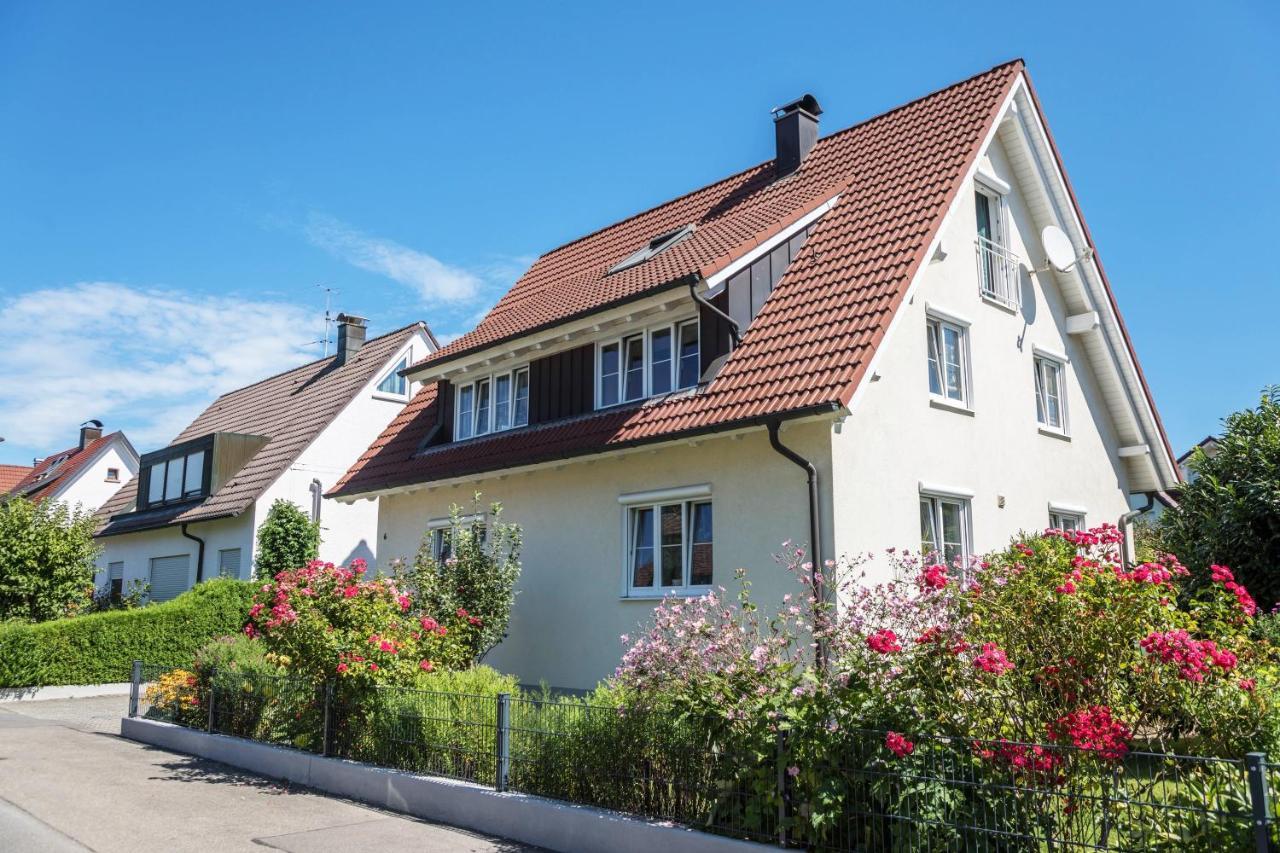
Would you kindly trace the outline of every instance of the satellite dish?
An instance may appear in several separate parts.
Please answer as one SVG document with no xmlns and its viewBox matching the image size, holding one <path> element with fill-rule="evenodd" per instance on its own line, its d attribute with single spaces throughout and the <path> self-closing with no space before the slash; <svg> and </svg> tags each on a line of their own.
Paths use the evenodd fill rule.
<svg viewBox="0 0 1280 853">
<path fill-rule="evenodd" d="M 1082 256 L 1078 256 L 1076 251 L 1070 239 L 1062 229 L 1054 225 L 1048 225 L 1041 231 L 1041 241 L 1048 263 L 1059 272 L 1066 272 L 1078 263 Z"/>
<path fill-rule="evenodd" d="M 1041 233 L 1041 244 L 1044 248 L 1044 257 L 1057 272 L 1064 273 L 1093 253 L 1086 249 L 1080 254 L 1076 254 L 1075 246 L 1071 245 L 1071 238 L 1056 225 L 1046 225 Z"/>
</svg>

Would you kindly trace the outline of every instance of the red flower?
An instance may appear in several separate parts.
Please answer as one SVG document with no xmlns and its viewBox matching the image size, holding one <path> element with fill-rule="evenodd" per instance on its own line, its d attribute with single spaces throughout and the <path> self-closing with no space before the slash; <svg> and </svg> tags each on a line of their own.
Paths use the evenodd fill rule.
<svg viewBox="0 0 1280 853">
<path fill-rule="evenodd" d="M 887 628 L 874 633 L 866 638 L 866 645 L 877 653 L 885 655 L 901 651 L 902 648 L 895 633 Z"/>
<path fill-rule="evenodd" d="M 1013 663 L 1009 661 L 1004 651 L 1000 649 L 995 642 L 987 642 L 983 644 L 981 653 L 975 657 L 973 663 L 974 667 L 991 674 L 1000 675 L 1015 668 Z"/>
<path fill-rule="evenodd" d="M 927 567 L 922 571 L 918 579 L 918 583 L 921 589 L 941 589 L 947 586 L 949 579 L 947 571 L 945 567 L 939 564 L 935 564 Z"/>
<path fill-rule="evenodd" d="M 1055 592 L 1065 595 L 1075 594 L 1076 590 L 1074 583 L 1070 580 L 1066 580 L 1063 584 L 1055 588 Z"/>
<path fill-rule="evenodd" d="M 1132 735 L 1126 723 L 1113 717 L 1111 709 L 1106 706 L 1092 706 L 1087 709 L 1078 710 L 1063 716 L 1047 727 L 1049 736 L 1059 742 L 1071 741 L 1077 748 L 1095 752 L 1104 759 L 1115 761 L 1122 759 L 1127 753 Z"/>
<path fill-rule="evenodd" d="M 419 662 L 419 668 L 424 671 L 431 671 L 434 667 L 433 663 L 429 660 L 424 659 Z"/>
<path fill-rule="evenodd" d="M 1228 581 L 1233 581 L 1234 577 L 1232 571 L 1227 567 L 1214 564 L 1210 566 L 1212 581 L 1221 583 Z"/>
<path fill-rule="evenodd" d="M 345 663 L 339 663 L 336 668 L 336 670 L 339 674 L 344 673 L 348 670 L 348 665 Z"/>
<path fill-rule="evenodd" d="M 890 731 L 886 733 L 885 745 L 897 758 L 903 758 L 914 751 L 914 743 L 906 738 L 900 733 Z"/>
<path fill-rule="evenodd" d="M 424 631 L 433 631 L 439 627 L 438 623 L 430 617 L 424 617 L 419 621 Z"/>
<path fill-rule="evenodd" d="M 1241 679 L 1238 685 L 1240 690 L 1247 692 L 1253 692 L 1256 687 L 1256 680 L 1252 678 Z"/>
<path fill-rule="evenodd" d="M 354 597 L 358 595 L 359 591 L 358 587 L 354 586 L 349 586 L 342 590 L 344 597 L 349 598 Z"/>
</svg>

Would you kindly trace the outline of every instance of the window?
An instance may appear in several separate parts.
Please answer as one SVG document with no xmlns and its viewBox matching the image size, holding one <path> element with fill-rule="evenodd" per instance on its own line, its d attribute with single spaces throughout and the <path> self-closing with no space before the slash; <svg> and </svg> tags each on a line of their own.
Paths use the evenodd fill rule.
<svg viewBox="0 0 1280 853">
<path fill-rule="evenodd" d="M 660 253 L 682 241 L 694 233 L 696 226 L 689 224 L 673 231 L 662 234 L 650 240 L 648 244 L 613 266 L 607 273 L 611 274 L 622 271 L 641 264 Z"/>
<path fill-rule="evenodd" d="M 239 579 L 241 566 L 241 548 L 233 548 L 231 549 L 220 549 L 218 553 L 218 568 L 219 576 Z"/>
<path fill-rule="evenodd" d="M 1006 233 L 1006 207 L 1004 195 L 978 183 L 975 190 L 976 230 L 977 234 L 976 247 L 980 288 L 982 295 L 1010 308 L 1017 308 L 1020 303 L 1020 261 L 1009 251 Z"/>
<path fill-rule="evenodd" d="M 700 371 L 699 326 L 697 319 L 654 328 L 602 344 L 598 348 L 597 367 L 598 385 L 596 398 L 599 409 L 697 385 Z"/>
<path fill-rule="evenodd" d="M 680 500 L 674 499 L 632 504 L 626 507 L 626 556 L 627 590 L 630 595 L 659 594 L 680 590 L 692 590 L 711 586 L 713 579 L 713 513 L 711 500 Z"/>
<path fill-rule="evenodd" d="M 1049 513 L 1049 527 L 1056 530 L 1069 531 L 1076 531 L 1084 528 L 1084 517 L 1082 513 L 1051 509 Z"/>
<path fill-rule="evenodd" d="M 482 545 L 488 537 L 484 514 L 462 516 L 459 520 L 460 528 L 454 528 L 452 518 L 439 518 L 428 521 L 424 545 L 429 548 L 432 559 L 438 563 L 443 563 L 452 556 L 455 537 L 460 529 L 469 528 L 472 534 L 479 537 L 479 541 Z"/>
<path fill-rule="evenodd" d="M 1043 428 L 1066 433 L 1066 416 L 1063 389 L 1063 363 L 1045 356 L 1036 355 L 1034 361 L 1037 421 Z"/>
<path fill-rule="evenodd" d="M 970 553 L 969 534 L 969 500 L 957 497 L 922 494 L 920 498 L 921 552 L 926 555 L 936 554 L 948 564 L 966 561 Z"/>
<path fill-rule="evenodd" d="M 144 469 L 147 481 L 145 508 L 197 498 L 205 494 L 207 450 L 201 449 L 188 453 L 174 456 L 146 465 Z"/>
<path fill-rule="evenodd" d="M 153 602 L 167 601 L 186 591 L 190 586 L 190 554 L 150 558 L 150 585 L 149 600 Z"/>
<path fill-rule="evenodd" d="M 968 406 L 969 387 L 968 376 L 967 330 L 960 325 L 931 317 L 927 322 L 927 354 L 929 391 L 932 396 Z"/>
<path fill-rule="evenodd" d="M 400 375 L 399 371 L 404 370 L 409 364 L 410 354 L 406 353 L 396 364 L 381 380 L 376 387 L 377 394 L 395 397 L 401 399 L 407 398 L 408 384 L 406 377 Z"/>
<path fill-rule="evenodd" d="M 115 561 L 108 564 L 108 585 L 110 599 L 117 602 L 123 596 L 123 585 L 124 561 Z"/>
<path fill-rule="evenodd" d="M 459 387 L 457 393 L 455 439 L 460 440 L 527 425 L 529 412 L 529 371 L 526 366 L 513 370 L 496 374 Z"/>
<path fill-rule="evenodd" d="M 106 472 L 106 482 L 119 482 L 120 478 L 119 468 L 109 467 Z"/>
</svg>

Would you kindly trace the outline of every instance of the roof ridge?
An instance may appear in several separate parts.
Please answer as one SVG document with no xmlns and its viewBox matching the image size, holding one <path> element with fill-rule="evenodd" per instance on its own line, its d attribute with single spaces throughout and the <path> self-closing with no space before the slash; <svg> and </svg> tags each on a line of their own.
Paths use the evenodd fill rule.
<svg viewBox="0 0 1280 853">
<path fill-rule="evenodd" d="M 604 232 L 704 191 L 746 175 L 776 161 L 776 157 L 764 160 L 719 179 L 695 188 L 605 225 L 557 246 L 539 255 L 535 260 L 539 260 Z M 817 138 L 818 143 L 840 136 L 898 112 L 1008 66 L 1026 65 L 1022 57 L 1015 57 L 903 103 Z"/>
<path fill-rule="evenodd" d="M 270 381 L 278 379 L 296 371 L 319 365 L 336 358 L 335 354 L 301 364 L 272 374 L 250 383 L 228 391 L 218 396 L 206 406 L 204 411 L 224 398 L 241 392 Z M 366 340 L 360 351 L 364 348 L 394 335 L 401 334 L 416 326 L 420 326 L 424 329 L 428 328 L 425 321 L 418 320 L 396 329 Z"/>
</svg>

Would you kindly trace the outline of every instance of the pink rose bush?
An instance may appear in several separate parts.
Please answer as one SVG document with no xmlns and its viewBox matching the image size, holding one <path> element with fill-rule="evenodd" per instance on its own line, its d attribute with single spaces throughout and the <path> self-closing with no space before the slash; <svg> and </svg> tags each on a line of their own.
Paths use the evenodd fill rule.
<svg viewBox="0 0 1280 853">
<path fill-rule="evenodd" d="M 457 641 L 465 634 L 466 620 L 458 616 L 446 625 L 429 616 L 414 616 L 411 599 L 391 578 L 368 578 L 363 560 L 355 560 L 347 567 L 316 561 L 300 569 L 279 572 L 256 592 L 244 634 L 259 639 L 276 659 L 287 662 L 287 669 L 319 681 L 336 676 L 345 682 L 365 684 L 408 681 L 416 672 L 456 667 L 465 662 Z"/>
</svg>

